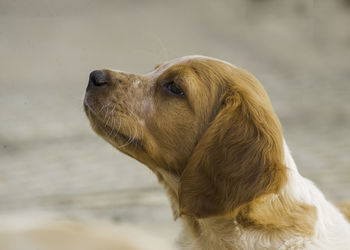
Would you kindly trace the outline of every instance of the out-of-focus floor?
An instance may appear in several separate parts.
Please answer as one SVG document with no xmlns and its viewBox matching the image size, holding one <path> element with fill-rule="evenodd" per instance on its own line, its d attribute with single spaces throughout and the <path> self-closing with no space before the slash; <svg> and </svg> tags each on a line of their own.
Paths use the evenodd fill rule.
<svg viewBox="0 0 350 250">
<path fill-rule="evenodd" d="M 69 214 L 83 214 L 137 224 L 172 240 L 178 225 L 173 222 L 167 199 L 153 174 L 138 162 L 118 152 L 93 133 L 83 112 L 82 101 L 89 72 L 99 68 L 116 68 L 127 71 L 146 72 L 152 69 L 154 65 L 165 60 L 188 54 L 202 54 L 220 58 L 247 69 L 257 76 L 266 88 L 284 127 L 284 134 L 302 174 L 314 181 L 331 200 L 350 199 L 350 8 L 345 1 L 279 1 L 275 0 L 263 1 L 164 1 L 110 1 L 104 0 L 48 1 L 0 0 L 0 212 L 44 209 Z"/>
</svg>

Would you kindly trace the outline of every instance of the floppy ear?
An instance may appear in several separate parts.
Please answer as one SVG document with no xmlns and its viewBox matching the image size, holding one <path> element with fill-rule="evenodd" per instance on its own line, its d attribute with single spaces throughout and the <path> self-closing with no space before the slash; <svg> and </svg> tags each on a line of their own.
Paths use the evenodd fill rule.
<svg viewBox="0 0 350 250">
<path fill-rule="evenodd" d="M 263 88 L 255 78 L 249 77 L 234 85 L 224 99 L 221 109 L 209 127 L 202 136 L 184 170 L 180 179 L 179 194 L 180 213 L 200 218 L 215 216 L 222 216 L 234 213 L 237 209 L 259 197 L 265 194 L 277 192 L 285 182 L 286 176 L 286 169 L 283 163 L 282 133 L 278 119 Z"/>
</svg>

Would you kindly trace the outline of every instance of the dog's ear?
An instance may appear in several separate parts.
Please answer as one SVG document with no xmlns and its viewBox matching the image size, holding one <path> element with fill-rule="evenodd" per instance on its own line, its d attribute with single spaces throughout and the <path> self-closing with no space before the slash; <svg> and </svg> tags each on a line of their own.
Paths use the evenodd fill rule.
<svg viewBox="0 0 350 250">
<path fill-rule="evenodd" d="M 202 218 L 232 214 L 244 205 L 265 194 L 278 192 L 285 182 L 286 176 L 286 169 L 283 163 L 283 149 L 282 134 L 279 121 L 273 110 L 268 97 L 260 83 L 247 72 L 240 76 L 236 76 L 234 81 L 230 84 L 230 88 L 223 100 L 221 108 L 211 124 L 201 137 L 180 178 L 179 195 L 180 213 L 198 218 Z"/>
</svg>

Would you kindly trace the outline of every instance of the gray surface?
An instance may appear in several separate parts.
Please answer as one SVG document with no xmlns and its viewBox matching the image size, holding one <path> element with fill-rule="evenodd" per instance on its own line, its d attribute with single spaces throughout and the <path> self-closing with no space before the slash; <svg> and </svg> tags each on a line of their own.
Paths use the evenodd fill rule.
<svg viewBox="0 0 350 250">
<path fill-rule="evenodd" d="M 258 77 L 266 88 L 283 125 L 285 135 L 301 172 L 312 180 L 333 200 L 350 199 L 350 28 L 350 8 L 342 5 L 345 1 L 242 1 L 137 1 L 50 1 L 0 0 L 0 212 L 17 210 L 46 209 L 69 213 L 85 213 L 118 220 L 153 225 L 154 230 L 175 230 L 167 200 L 155 178 L 146 167 L 117 152 L 93 133 L 83 113 L 81 103 L 89 72 L 94 69 L 108 67 L 129 71 L 146 72 L 158 63 L 171 58 L 189 54 L 202 54 L 221 58 L 248 69 Z"/>
</svg>

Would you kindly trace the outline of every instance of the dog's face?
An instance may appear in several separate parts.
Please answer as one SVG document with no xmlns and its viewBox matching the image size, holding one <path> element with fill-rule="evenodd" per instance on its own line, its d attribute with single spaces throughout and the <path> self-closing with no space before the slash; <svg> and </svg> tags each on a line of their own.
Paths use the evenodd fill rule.
<svg viewBox="0 0 350 250">
<path fill-rule="evenodd" d="M 132 74 L 110 70 L 96 71 L 91 74 L 84 102 L 85 111 L 95 131 L 110 143 L 121 151 L 148 165 L 167 168 L 172 171 L 181 173 L 201 135 L 215 115 L 218 107 L 218 94 L 220 86 L 211 82 L 215 79 L 208 79 L 199 73 L 203 70 L 199 67 L 207 61 L 200 57 L 178 59 L 160 64 L 151 72 L 147 74 Z"/>
<path fill-rule="evenodd" d="M 105 70 L 92 72 L 84 101 L 85 110 L 93 128 L 97 133 L 119 150 L 133 157 L 146 165 L 156 173 L 160 169 L 179 179 L 178 197 L 181 212 L 199 217 L 206 217 L 229 213 L 263 194 L 275 192 L 283 185 L 285 177 L 283 164 L 282 139 L 278 120 L 273 111 L 266 93 L 258 81 L 248 72 L 221 61 L 207 57 L 189 56 L 159 64 L 152 72 L 145 74 L 131 74 L 119 71 Z"/>
</svg>

